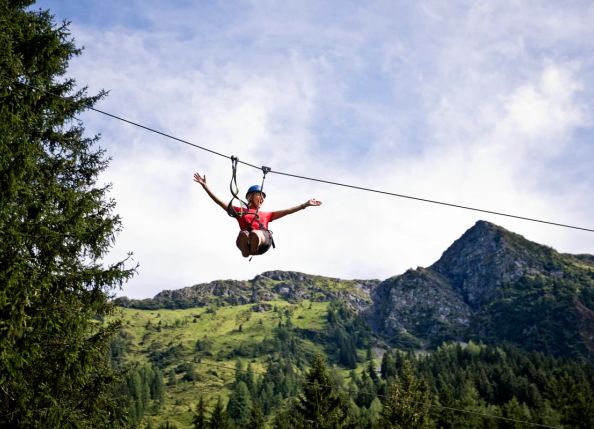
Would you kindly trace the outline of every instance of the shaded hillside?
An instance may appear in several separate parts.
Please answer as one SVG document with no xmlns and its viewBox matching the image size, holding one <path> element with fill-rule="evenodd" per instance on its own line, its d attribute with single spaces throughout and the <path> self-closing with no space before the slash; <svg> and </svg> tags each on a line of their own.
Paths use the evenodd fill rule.
<svg viewBox="0 0 594 429">
<path fill-rule="evenodd" d="M 251 303 L 260 303 L 280 299 L 290 302 L 298 302 L 304 300 L 323 302 L 338 299 L 347 303 L 353 308 L 361 310 L 371 305 L 370 292 L 379 282 L 378 280 L 343 280 L 294 272 L 272 271 L 263 273 L 248 281 L 224 280 L 219 280 L 204 284 L 200 284 L 176 290 L 164 290 L 151 299 L 133 300 L 124 297 L 116 299 L 116 304 L 125 307 L 143 309 L 157 309 L 161 308 L 176 309 L 198 307 L 213 304 L 241 305 Z"/>
<path fill-rule="evenodd" d="M 560 254 L 553 249 L 527 240 L 521 236 L 484 221 L 479 221 L 448 248 L 437 262 L 428 268 L 419 268 L 386 280 L 377 286 L 372 293 L 373 305 L 368 311 L 368 317 L 375 330 L 394 344 L 406 347 L 435 346 L 446 340 L 465 340 L 476 339 L 495 343 L 509 341 L 525 347 L 558 355 L 594 356 L 594 256 Z"/>
</svg>

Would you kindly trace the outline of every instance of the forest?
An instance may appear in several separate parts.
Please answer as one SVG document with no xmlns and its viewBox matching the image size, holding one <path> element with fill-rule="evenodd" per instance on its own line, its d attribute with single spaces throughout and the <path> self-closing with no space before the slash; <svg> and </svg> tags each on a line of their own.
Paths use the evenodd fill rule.
<svg viewBox="0 0 594 429">
<path fill-rule="evenodd" d="M 158 415 L 163 398 L 153 394 L 164 389 L 156 387 L 151 375 L 169 367 L 164 375 L 166 389 L 179 384 L 197 383 L 198 387 L 191 390 L 196 397 L 191 408 L 193 428 L 277 428 L 310 427 L 316 421 L 316 427 L 339 428 L 401 428 L 412 427 L 435 428 L 500 428 L 541 426 L 545 427 L 588 428 L 594 421 L 594 406 L 590 400 L 594 386 L 594 367 L 589 360 L 555 357 L 539 352 L 527 351 L 511 344 L 498 345 L 446 343 L 430 353 L 386 349 L 379 360 L 372 350 L 377 341 L 360 316 L 339 302 L 330 302 L 325 315 L 327 329 L 315 335 L 293 324 L 289 311 L 275 310 L 282 314 L 270 337 L 248 349 L 234 349 L 234 353 L 219 354 L 214 362 L 202 360 L 217 354 L 213 339 L 197 338 L 193 351 L 184 352 L 181 345 L 169 347 L 166 353 L 149 354 L 150 363 L 131 370 L 125 394 L 130 398 L 129 415 L 137 417 L 136 423 L 147 422 L 149 427 L 181 427 L 171 420 L 154 425 L 149 417 Z M 217 394 L 206 388 L 205 374 L 210 371 L 231 373 Z M 126 356 L 131 341 L 122 339 L 117 347 L 119 359 Z M 324 352 L 313 352 L 308 343 L 313 340 Z M 147 409 L 146 415 L 137 411 Z M 144 396 L 132 392 L 145 392 Z"/>
</svg>

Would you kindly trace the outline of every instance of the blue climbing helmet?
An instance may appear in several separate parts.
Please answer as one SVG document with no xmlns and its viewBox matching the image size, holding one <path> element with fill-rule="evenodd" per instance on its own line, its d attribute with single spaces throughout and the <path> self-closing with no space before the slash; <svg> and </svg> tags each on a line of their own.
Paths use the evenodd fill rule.
<svg viewBox="0 0 594 429">
<path fill-rule="evenodd" d="M 266 195 L 263 191 L 262 193 L 262 189 L 260 185 L 253 185 L 247 190 L 246 197 L 247 199 L 248 197 L 248 195 L 255 192 L 261 192 L 265 199 L 266 197 Z"/>
</svg>

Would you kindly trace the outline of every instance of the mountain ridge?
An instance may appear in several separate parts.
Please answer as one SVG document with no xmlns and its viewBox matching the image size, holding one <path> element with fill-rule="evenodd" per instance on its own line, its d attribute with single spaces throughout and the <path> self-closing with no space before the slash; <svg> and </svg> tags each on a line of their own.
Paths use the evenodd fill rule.
<svg viewBox="0 0 594 429">
<path fill-rule="evenodd" d="M 436 347 L 445 341 L 459 341 L 512 342 L 528 349 L 543 350 L 556 355 L 594 357 L 594 255 L 575 255 L 559 253 L 550 247 L 530 241 L 497 225 L 484 221 L 479 221 L 448 247 L 437 261 L 427 268 L 419 267 L 384 280 L 344 280 L 289 271 L 267 271 L 248 281 L 220 280 L 176 290 L 164 291 L 149 300 L 116 299 L 117 305 L 136 308 L 188 308 L 193 306 L 255 304 L 277 299 L 295 302 L 303 300 L 322 301 L 340 300 L 362 313 L 378 337 L 391 345 L 412 349 Z"/>
<path fill-rule="evenodd" d="M 199 284 L 175 290 L 165 290 L 157 294 L 154 298 L 135 300 L 122 297 L 115 300 L 116 304 L 125 307 L 145 309 L 202 307 L 213 304 L 218 305 L 227 305 L 256 304 L 277 299 L 283 299 L 289 302 L 295 302 L 306 299 L 316 301 L 330 301 L 336 299 L 341 299 L 345 301 L 353 308 L 360 310 L 370 305 L 370 290 L 378 284 L 380 280 L 345 280 L 290 271 L 281 271 L 277 270 L 264 272 L 249 280 L 242 281 L 234 280 L 217 280 L 212 282 Z"/>
</svg>

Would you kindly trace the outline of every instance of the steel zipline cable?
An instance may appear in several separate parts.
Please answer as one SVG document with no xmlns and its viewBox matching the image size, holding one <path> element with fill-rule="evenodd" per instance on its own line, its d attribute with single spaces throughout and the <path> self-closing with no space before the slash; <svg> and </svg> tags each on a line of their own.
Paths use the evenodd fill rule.
<svg viewBox="0 0 594 429">
<path fill-rule="evenodd" d="M 594 229 L 529 217 L 474 207 L 397 193 L 334 181 L 300 175 L 274 170 L 268 167 L 262 167 L 238 159 L 239 163 L 262 171 L 266 168 L 266 172 L 298 179 L 311 181 L 368 192 L 389 196 L 413 200 L 428 203 L 461 209 L 534 222 L 583 231 L 594 232 Z M 164 132 L 128 119 L 88 105 L 88 109 L 114 119 L 159 135 L 227 159 L 231 160 L 235 157 L 227 155 L 206 147 L 199 145 Z M 38 90 L 55 97 L 67 100 L 71 97 L 61 96 L 27 83 L 21 82 L 16 82 L 34 90 Z"/>
</svg>

